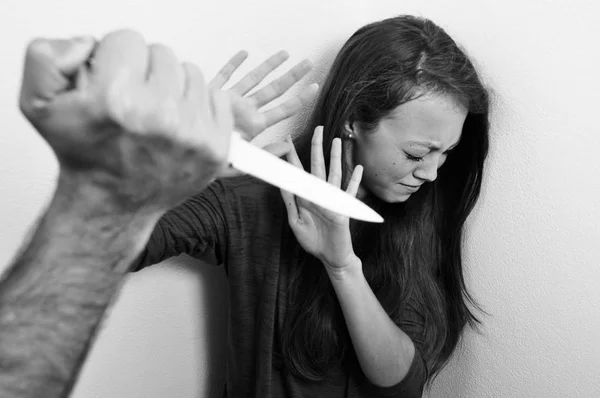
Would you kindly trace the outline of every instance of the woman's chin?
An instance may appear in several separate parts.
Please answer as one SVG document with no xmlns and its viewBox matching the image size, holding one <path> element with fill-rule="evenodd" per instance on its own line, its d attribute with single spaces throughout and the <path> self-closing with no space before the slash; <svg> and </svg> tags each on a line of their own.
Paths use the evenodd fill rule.
<svg viewBox="0 0 600 398">
<path fill-rule="evenodd" d="M 389 204 L 406 202 L 410 197 L 412 193 L 394 191 L 392 190 L 379 190 L 377 191 L 371 191 L 373 194 L 375 196 L 382 201 Z"/>
<path fill-rule="evenodd" d="M 403 203 L 407 201 L 410 198 L 411 194 L 404 194 L 398 195 L 397 193 L 394 197 L 387 201 L 387 203 Z"/>
</svg>

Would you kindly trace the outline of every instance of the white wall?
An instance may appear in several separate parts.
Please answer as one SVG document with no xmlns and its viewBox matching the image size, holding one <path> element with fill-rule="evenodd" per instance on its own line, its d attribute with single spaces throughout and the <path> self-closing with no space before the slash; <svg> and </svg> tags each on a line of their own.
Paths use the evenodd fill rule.
<svg viewBox="0 0 600 398">
<path fill-rule="evenodd" d="M 467 279 L 476 297 L 491 315 L 483 317 L 482 335 L 467 332 L 462 349 L 436 383 L 430 397 L 545 397 L 600 397 L 600 175 L 599 171 L 600 131 L 598 124 L 599 10 L 593 1 L 507 0 L 493 3 L 474 0 L 436 1 L 305 0 L 301 2 L 268 0 L 242 1 L 172 0 L 168 1 L 108 0 L 97 2 L 67 0 L 42 1 L 3 0 L 0 15 L 0 108 L 2 133 L 0 137 L 0 264 L 7 264 L 30 226 L 51 194 L 58 167 L 50 151 L 20 116 L 15 104 L 25 41 L 36 35 L 66 36 L 87 33 L 100 35 L 116 27 L 133 27 L 150 38 L 174 46 L 181 57 L 199 63 L 209 77 L 238 49 L 245 48 L 252 54 L 247 69 L 282 47 L 292 52 L 292 62 L 310 56 L 318 68 L 304 84 L 320 80 L 334 52 L 356 28 L 369 21 L 401 13 L 411 13 L 430 17 L 448 30 L 474 57 L 495 93 L 491 151 L 482 199 L 470 222 L 466 247 Z M 107 321 L 75 393 L 76 398 L 117 397 L 214 397 L 223 380 L 226 287 L 223 271 L 186 260 L 172 260 L 131 277 Z M 271 138 L 293 125 L 293 121 L 271 131 Z"/>
</svg>

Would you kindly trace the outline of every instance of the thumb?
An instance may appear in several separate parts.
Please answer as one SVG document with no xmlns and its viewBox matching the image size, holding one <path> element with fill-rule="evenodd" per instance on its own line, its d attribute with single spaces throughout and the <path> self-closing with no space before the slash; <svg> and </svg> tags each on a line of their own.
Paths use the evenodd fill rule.
<svg viewBox="0 0 600 398">
<path fill-rule="evenodd" d="M 291 146 L 288 142 L 284 141 L 283 142 L 279 142 L 271 144 L 265 145 L 262 149 L 268 152 L 277 157 L 281 157 L 288 154 L 287 153 L 291 151 Z"/>
<path fill-rule="evenodd" d="M 25 115 L 30 117 L 32 112 L 44 107 L 59 94 L 73 87 L 72 79 L 79 69 L 89 58 L 95 47 L 95 40 L 90 37 L 83 37 L 69 40 L 36 39 L 30 43 L 26 51 L 22 84 L 20 98 L 20 106 Z"/>
</svg>

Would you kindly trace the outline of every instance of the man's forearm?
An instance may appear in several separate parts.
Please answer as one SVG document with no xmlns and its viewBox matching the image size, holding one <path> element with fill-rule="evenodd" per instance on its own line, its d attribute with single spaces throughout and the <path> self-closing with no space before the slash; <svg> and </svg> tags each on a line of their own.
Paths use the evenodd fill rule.
<svg viewBox="0 0 600 398">
<path fill-rule="evenodd" d="M 74 188 L 63 180 L 28 245 L 5 273 L 0 284 L 0 396 L 4 398 L 65 397 L 69 395 L 104 313 L 121 284 L 129 265 L 146 241 L 159 214 L 130 215 L 120 212 L 109 202 L 91 192 Z"/>
<path fill-rule="evenodd" d="M 395 385 L 403 379 L 409 371 L 415 352 L 413 341 L 389 317 L 377 299 L 367 282 L 362 272 L 360 264 L 340 273 L 330 273 L 330 278 L 339 300 L 357 357 L 363 371 L 373 384 L 384 387 Z"/>
</svg>

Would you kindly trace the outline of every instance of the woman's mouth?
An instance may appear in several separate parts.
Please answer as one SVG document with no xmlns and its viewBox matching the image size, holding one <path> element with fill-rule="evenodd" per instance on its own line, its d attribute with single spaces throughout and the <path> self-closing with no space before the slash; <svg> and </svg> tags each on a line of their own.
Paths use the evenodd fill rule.
<svg viewBox="0 0 600 398">
<path fill-rule="evenodd" d="M 399 184 L 403 186 L 406 188 L 406 189 L 412 192 L 414 192 L 418 190 L 420 186 L 414 186 L 401 183 Z"/>
</svg>

